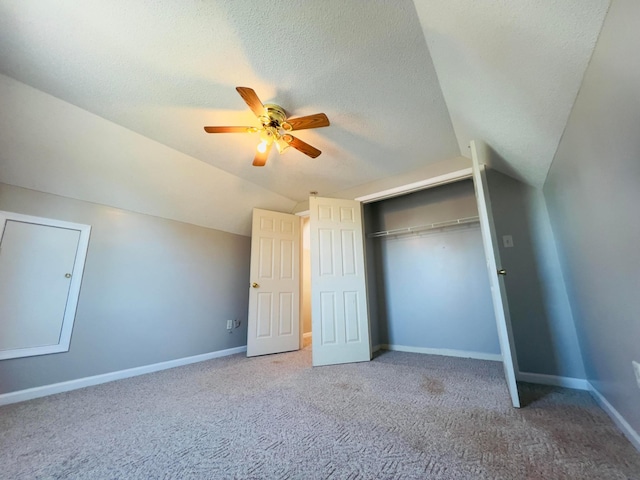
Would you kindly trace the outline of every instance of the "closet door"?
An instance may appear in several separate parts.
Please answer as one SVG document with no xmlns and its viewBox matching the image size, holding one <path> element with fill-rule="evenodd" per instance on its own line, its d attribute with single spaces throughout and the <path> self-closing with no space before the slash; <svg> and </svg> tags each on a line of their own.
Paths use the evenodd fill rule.
<svg viewBox="0 0 640 480">
<path fill-rule="evenodd" d="M 314 366 L 367 361 L 371 360 L 370 329 L 368 311 L 364 257 L 362 214 L 360 202 L 348 200 L 311 197 L 310 202 L 310 226 L 312 309 L 312 349 Z"/>
<path fill-rule="evenodd" d="M 481 142 L 472 141 L 470 145 L 472 157 L 472 166 L 481 230 L 486 258 L 493 303 L 506 380 L 513 406 L 519 409 L 520 405 L 515 373 L 518 369 L 508 306 L 503 276 L 507 274 L 501 263 L 488 190 L 485 169 L 485 165 L 488 157 L 487 146 Z"/>
</svg>

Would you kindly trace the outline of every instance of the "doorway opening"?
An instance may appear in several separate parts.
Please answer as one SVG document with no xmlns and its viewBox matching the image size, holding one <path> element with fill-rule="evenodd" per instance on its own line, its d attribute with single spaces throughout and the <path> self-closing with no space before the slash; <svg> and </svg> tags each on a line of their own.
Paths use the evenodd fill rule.
<svg viewBox="0 0 640 480">
<path fill-rule="evenodd" d="M 311 254 L 310 249 L 310 217 L 308 215 L 301 217 L 301 247 L 301 305 L 300 309 L 301 337 L 301 349 L 311 345 L 312 339 L 311 304 L 311 262 L 310 258 Z"/>
</svg>

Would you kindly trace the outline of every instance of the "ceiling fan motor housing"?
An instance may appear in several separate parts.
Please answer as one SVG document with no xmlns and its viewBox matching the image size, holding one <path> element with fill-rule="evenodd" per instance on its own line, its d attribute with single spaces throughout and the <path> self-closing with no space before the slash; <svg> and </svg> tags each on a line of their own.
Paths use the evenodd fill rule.
<svg viewBox="0 0 640 480">
<path fill-rule="evenodd" d="M 265 104 L 264 106 L 268 115 L 259 118 L 264 127 L 272 127 L 277 129 L 281 128 L 286 131 L 291 131 L 292 127 L 286 120 L 287 116 L 285 110 L 280 106 L 276 104 Z"/>
</svg>

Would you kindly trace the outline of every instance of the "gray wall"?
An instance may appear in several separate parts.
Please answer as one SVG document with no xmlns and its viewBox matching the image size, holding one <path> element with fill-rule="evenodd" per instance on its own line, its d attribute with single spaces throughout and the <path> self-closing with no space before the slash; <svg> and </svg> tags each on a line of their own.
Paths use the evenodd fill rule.
<svg viewBox="0 0 640 480">
<path fill-rule="evenodd" d="M 224 232 L 43 193 L 0 183 L 0 209 L 25 214 L 92 225 L 92 230 L 70 350 L 64 353 L 0 361 L 0 394 L 13 391 L 105 373 L 245 345 L 250 248 L 250 238 Z M 226 328 L 226 319 L 241 319 L 241 327 L 228 334 Z"/>
<path fill-rule="evenodd" d="M 565 278 L 588 378 L 595 387 L 636 431 L 640 432 L 640 391 L 634 377 L 631 360 L 640 361 L 640 189 L 640 30 L 640 3 L 636 0 L 613 0 L 594 53 L 543 190 L 546 198 Z"/>
<path fill-rule="evenodd" d="M 519 368 L 521 372 L 555 375 L 584 379 L 585 374 L 574 323 L 555 247 L 555 243 L 541 190 L 533 188 L 495 170 L 487 169 L 487 177 L 501 260 L 501 266 L 508 271 L 504 278 Z M 503 235 L 512 235 L 514 247 L 505 248 L 502 239 Z"/>
<path fill-rule="evenodd" d="M 375 239 L 373 249 L 378 305 L 379 343 L 416 347 L 448 349 L 496 354 L 500 353 L 479 224 L 468 227 L 432 231 L 426 234 Z M 370 206 L 371 212 L 367 224 L 367 232 L 420 225 L 478 215 L 472 181 L 467 180 L 378 202 Z"/>
</svg>

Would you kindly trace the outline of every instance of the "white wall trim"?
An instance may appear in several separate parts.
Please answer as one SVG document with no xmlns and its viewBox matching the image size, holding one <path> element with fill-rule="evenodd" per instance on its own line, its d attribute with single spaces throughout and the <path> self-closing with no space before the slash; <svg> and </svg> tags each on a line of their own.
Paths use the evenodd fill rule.
<svg viewBox="0 0 640 480">
<path fill-rule="evenodd" d="M 442 175 L 403 185 L 355 198 L 355 200 L 363 203 L 367 203 L 393 197 L 420 190 L 458 181 L 463 179 L 472 177 L 472 168 L 467 168 Z"/>
<path fill-rule="evenodd" d="M 623 417 L 588 380 L 576 378 L 523 372 L 518 372 L 517 380 L 532 383 L 564 387 L 588 391 L 604 411 L 605 411 L 638 451 L 640 451 L 640 436 Z"/>
<path fill-rule="evenodd" d="M 638 451 L 640 452 L 640 436 L 624 418 L 606 399 L 589 381 L 588 383 L 589 391 L 593 397 L 600 406 L 611 418 Z"/>
<path fill-rule="evenodd" d="M 391 344 L 381 344 L 379 348 L 387 350 L 426 354 L 465 358 L 469 358 L 483 360 L 498 361 L 502 362 L 502 356 L 498 354 L 458 350 L 451 349 L 431 348 L 407 346 Z"/>
<path fill-rule="evenodd" d="M 246 345 L 238 347 L 172 360 L 134 368 L 88 377 L 32 388 L 1 394 L 0 395 L 0 406 L 19 402 L 91 386 L 136 376 L 168 369 L 217 358 L 244 352 L 246 351 Z"/>
<path fill-rule="evenodd" d="M 589 390 L 589 382 L 585 379 L 552 375 L 524 372 L 518 372 L 516 375 L 517 380 L 525 382 L 569 388 L 580 390 Z"/>
</svg>

